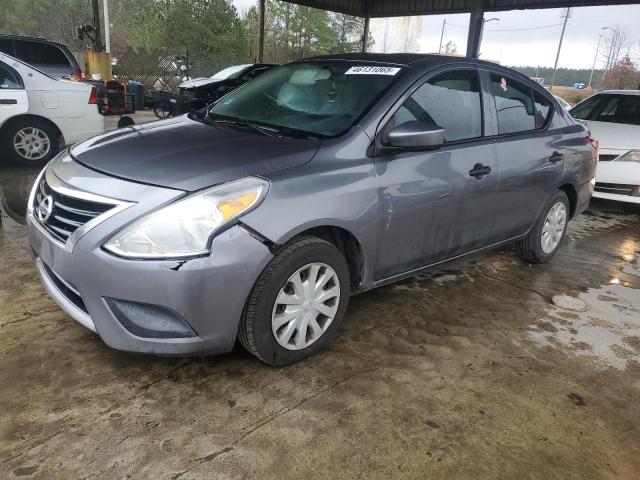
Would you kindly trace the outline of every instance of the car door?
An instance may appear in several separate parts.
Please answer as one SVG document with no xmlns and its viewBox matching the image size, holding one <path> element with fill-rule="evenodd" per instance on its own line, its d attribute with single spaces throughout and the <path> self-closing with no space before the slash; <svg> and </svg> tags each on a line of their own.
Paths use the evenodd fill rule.
<svg viewBox="0 0 640 480">
<path fill-rule="evenodd" d="M 492 202 L 500 184 L 495 141 L 483 137 L 483 109 L 488 94 L 482 90 L 478 71 L 470 68 L 439 69 L 403 96 L 383 128 L 390 129 L 409 121 L 419 120 L 436 124 L 445 129 L 445 142 L 439 149 L 428 151 L 375 151 L 375 167 L 379 182 L 379 201 L 381 209 L 380 238 L 375 269 L 376 279 L 382 279 L 486 246 L 491 238 L 493 218 Z"/>
<path fill-rule="evenodd" d="M 0 125 L 2 125 L 8 120 L 13 117 L 27 112 L 29 105 L 27 93 L 25 89 L 23 81 L 17 71 L 4 62 L 0 61 Z"/>
<path fill-rule="evenodd" d="M 562 178 L 565 155 L 569 154 L 563 144 L 562 125 L 552 126 L 553 105 L 549 99 L 529 84 L 511 77 L 503 72 L 484 71 L 483 75 L 493 98 L 492 103 L 494 120 L 492 124 L 497 142 L 498 156 L 500 167 L 500 191 L 498 200 L 494 206 L 497 218 L 494 231 L 494 242 L 504 241 L 525 234 L 533 224 L 552 192 L 559 188 Z"/>
</svg>

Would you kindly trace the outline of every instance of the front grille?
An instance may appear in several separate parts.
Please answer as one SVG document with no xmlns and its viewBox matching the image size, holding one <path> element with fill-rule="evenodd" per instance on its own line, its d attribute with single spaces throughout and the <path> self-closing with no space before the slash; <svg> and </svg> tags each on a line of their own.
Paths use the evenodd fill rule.
<svg viewBox="0 0 640 480">
<path fill-rule="evenodd" d="M 43 177 L 39 185 L 33 208 L 33 215 L 52 236 L 64 244 L 75 231 L 80 228 L 93 219 L 115 207 L 113 204 L 101 203 L 86 200 L 62 194 L 51 188 Z M 39 215 L 39 210 L 43 202 L 47 197 L 53 206 L 49 215 Z"/>
<path fill-rule="evenodd" d="M 620 155 L 606 155 L 600 154 L 599 157 L 599 161 L 612 161 L 616 159 Z"/>
<path fill-rule="evenodd" d="M 66 282 L 63 280 L 54 272 L 42 261 L 42 265 L 47 275 L 51 281 L 56 287 L 71 303 L 84 312 L 88 313 L 86 306 L 82 298 L 79 293 Z"/>
<path fill-rule="evenodd" d="M 594 189 L 598 192 L 614 194 L 623 195 L 633 195 L 638 192 L 639 187 L 635 185 L 623 184 L 605 183 L 597 182 Z"/>
</svg>

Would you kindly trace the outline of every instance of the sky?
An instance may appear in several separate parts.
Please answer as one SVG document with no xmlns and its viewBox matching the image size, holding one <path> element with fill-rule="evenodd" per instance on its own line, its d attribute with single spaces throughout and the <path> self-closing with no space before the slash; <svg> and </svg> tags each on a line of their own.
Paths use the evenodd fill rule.
<svg viewBox="0 0 640 480">
<path fill-rule="evenodd" d="M 516 66 L 553 66 L 555 59 L 562 28 L 561 24 L 563 9 L 515 11 L 485 14 L 485 19 L 499 18 L 486 24 L 481 49 L 481 58 L 499 61 L 501 64 Z M 632 47 L 632 55 L 640 55 L 640 5 L 621 6 L 581 7 L 572 9 L 572 15 L 568 23 L 560 56 L 559 67 L 576 68 L 592 68 L 599 36 L 603 27 L 613 27 L 617 25 L 627 30 Z M 461 53 L 465 52 L 469 14 L 439 16 L 423 16 L 419 45 L 423 52 L 433 52 L 438 50 L 443 21 L 445 18 L 448 25 L 445 30 L 444 43 L 450 40 L 454 42 Z M 241 12 L 257 2 L 256 0 L 231 0 Z"/>
</svg>

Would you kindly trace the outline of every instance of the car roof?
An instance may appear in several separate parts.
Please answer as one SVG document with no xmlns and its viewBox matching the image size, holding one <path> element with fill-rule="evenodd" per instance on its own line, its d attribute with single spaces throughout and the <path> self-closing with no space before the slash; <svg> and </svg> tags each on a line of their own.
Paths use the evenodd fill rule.
<svg viewBox="0 0 640 480">
<path fill-rule="evenodd" d="M 626 95 L 632 95 L 639 96 L 640 94 L 640 90 L 605 90 L 597 93 L 602 94 L 607 94 Z"/>
<path fill-rule="evenodd" d="M 335 54 L 312 57 L 306 60 L 337 60 L 360 61 L 390 64 L 401 66 L 410 66 L 418 63 L 423 64 L 430 63 L 434 64 L 443 63 L 471 63 L 479 65 L 483 64 L 500 67 L 499 64 L 468 57 L 433 54 L 399 53 L 348 53 L 344 54 Z"/>
<path fill-rule="evenodd" d="M 0 38 L 5 39 L 32 41 L 36 42 L 52 44 L 61 47 L 66 47 L 64 44 L 54 41 L 39 37 L 23 36 L 19 35 L 5 34 L 0 34 Z"/>
<path fill-rule="evenodd" d="M 347 53 L 345 54 L 335 54 L 319 56 L 298 60 L 292 63 L 310 61 L 308 60 L 329 61 L 333 60 L 358 62 L 377 63 L 391 66 L 408 67 L 433 68 L 442 65 L 449 65 L 462 64 L 463 66 L 486 67 L 500 71 L 512 78 L 522 81 L 534 86 L 540 92 L 544 92 L 546 95 L 551 96 L 548 90 L 534 81 L 529 77 L 514 69 L 506 67 L 494 62 L 461 56 L 455 56 L 435 54 L 397 53 Z"/>
</svg>

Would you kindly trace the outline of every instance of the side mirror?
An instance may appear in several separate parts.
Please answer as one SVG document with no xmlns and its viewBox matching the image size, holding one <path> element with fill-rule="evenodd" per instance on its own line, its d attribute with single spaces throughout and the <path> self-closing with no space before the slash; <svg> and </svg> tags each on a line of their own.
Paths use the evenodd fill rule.
<svg viewBox="0 0 640 480">
<path fill-rule="evenodd" d="M 386 144 L 391 147 L 415 149 L 440 147 L 444 142 L 445 138 L 445 129 L 435 124 L 418 121 L 408 121 L 392 129 L 387 135 L 387 139 Z"/>
</svg>

